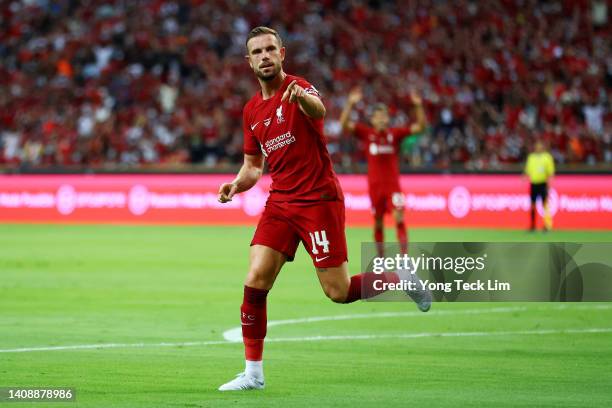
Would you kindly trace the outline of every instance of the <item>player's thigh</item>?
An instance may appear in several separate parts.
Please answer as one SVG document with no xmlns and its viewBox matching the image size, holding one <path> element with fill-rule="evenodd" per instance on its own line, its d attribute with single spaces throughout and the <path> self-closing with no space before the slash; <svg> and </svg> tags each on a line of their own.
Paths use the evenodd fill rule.
<svg viewBox="0 0 612 408">
<path fill-rule="evenodd" d="M 388 197 L 383 190 L 377 187 L 372 187 L 370 190 L 371 210 L 376 222 L 378 219 L 382 220 L 389 209 L 388 201 Z"/>
<path fill-rule="evenodd" d="M 378 213 L 374 213 L 373 215 L 374 219 L 374 223 L 375 229 L 382 230 L 384 227 L 384 214 Z"/>
<path fill-rule="evenodd" d="M 323 268 L 317 267 L 317 277 L 326 296 L 335 302 L 342 303 L 347 297 L 350 284 L 350 277 L 348 267 L 348 262 L 344 261 L 340 266 L 335 267 Z"/>
<path fill-rule="evenodd" d="M 293 260 L 301 238 L 298 232 L 292 224 L 290 219 L 287 215 L 289 208 L 287 205 L 282 203 L 268 202 L 264 211 L 260 219 L 250 245 L 262 245 L 273 249 L 286 255 L 288 262 Z"/>
<path fill-rule="evenodd" d="M 277 276 L 287 259 L 286 255 L 272 248 L 262 245 L 252 245 L 250 251 L 250 261 L 249 270 L 245 281 L 245 285 L 259 289 L 271 290 Z"/>
<path fill-rule="evenodd" d="M 283 264 L 287 261 L 292 261 L 299 244 L 300 238 L 296 231 L 286 218 L 284 214 L 286 210 L 282 205 L 268 202 L 257 227 L 251 243 L 250 266 L 246 281 L 248 286 L 263 289 L 270 289 Z"/>
</svg>

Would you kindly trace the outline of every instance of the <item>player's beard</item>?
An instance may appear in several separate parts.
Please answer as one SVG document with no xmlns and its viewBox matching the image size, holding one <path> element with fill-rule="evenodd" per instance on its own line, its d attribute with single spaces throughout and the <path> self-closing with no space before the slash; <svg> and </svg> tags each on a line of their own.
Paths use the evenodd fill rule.
<svg viewBox="0 0 612 408">
<path fill-rule="evenodd" d="M 273 67 L 272 73 L 268 74 L 264 74 L 262 70 L 258 69 L 256 72 L 257 77 L 263 81 L 267 82 L 272 80 L 279 74 L 281 70 L 280 65 L 274 64 Z"/>
</svg>

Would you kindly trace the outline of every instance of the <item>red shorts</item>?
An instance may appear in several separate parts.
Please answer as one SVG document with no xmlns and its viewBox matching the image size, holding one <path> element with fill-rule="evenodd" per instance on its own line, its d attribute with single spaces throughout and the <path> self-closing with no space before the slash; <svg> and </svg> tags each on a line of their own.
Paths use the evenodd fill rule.
<svg viewBox="0 0 612 408">
<path fill-rule="evenodd" d="M 345 224 L 345 212 L 344 201 L 330 201 L 302 202 L 268 202 L 256 229 L 251 245 L 263 245 L 279 251 L 286 255 L 288 261 L 293 261 L 298 245 L 301 241 L 313 260 L 315 267 L 326 268 L 339 266 L 348 259 L 346 241 L 344 228 Z"/>
<path fill-rule="evenodd" d="M 375 215 L 383 215 L 390 212 L 392 209 L 403 210 L 405 205 L 405 198 L 398 186 L 371 186 L 369 190 L 372 208 L 372 213 Z"/>
</svg>

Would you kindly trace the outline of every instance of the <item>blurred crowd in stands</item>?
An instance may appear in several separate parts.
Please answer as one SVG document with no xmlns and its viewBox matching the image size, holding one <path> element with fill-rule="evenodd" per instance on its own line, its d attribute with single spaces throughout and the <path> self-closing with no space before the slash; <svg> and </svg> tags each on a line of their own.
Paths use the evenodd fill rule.
<svg viewBox="0 0 612 408">
<path fill-rule="evenodd" d="M 534 139 L 544 139 L 559 164 L 612 165 L 612 27 L 608 0 L 417 0 L 413 1 L 187 0 L 80 1 L 66 0 L 0 0 L 0 166 L 84 165 L 89 166 L 200 163 L 213 167 L 242 162 L 241 108 L 259 87 L 244 58 L 246 34 L 256 25 L 269 25 L 279 31 L 287 48 L 285 71 L 305 77 L 321 91 L 327 108 L 326 132 L 334 162 L 347 169 L 364 160 L 363 148 L 350 135 L 342 134 L 338 118 L 350 88 L 361 86 L 365 96 L 354 115 L 367 122 L 369 106 L 379 101 L 388 104 L 396 126 L 411 120 L 410 91 L 417 90 L 423 97 L 430 127 L 426 133 L 406 143 L 402 159 L 409 167 L 495 169 L 523 161 Z"/>
</svg>

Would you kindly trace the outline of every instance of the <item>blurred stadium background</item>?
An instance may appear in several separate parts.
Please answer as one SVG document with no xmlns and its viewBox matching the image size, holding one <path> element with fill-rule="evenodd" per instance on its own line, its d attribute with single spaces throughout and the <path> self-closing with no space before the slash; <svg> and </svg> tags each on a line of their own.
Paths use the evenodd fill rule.
<svg viewBox="0 0 612 408">
<path fill-rule="evenodd" d="M 413 241 L 612 241 L 612 66 L 610 1 L 596 0 L 245 1 L 163 0 L 107 1 L 0 0 L 0 339 L 0 386 L 76 386 L 78 407 L 215 406 L 406 406 L 406 401 L 432 406 L 559 407 L 611 406 L 608 369 L 612 363 L 612 309 L 609 304 L 436 304 L 430 315 L 416 316 L 409 304 L 359 303 L 349 310 L 325 301 L 304 251 L 282 273 L 270 298 L 269 318 L 297 323 L 270 329 L 266 357 L 268 389 L 262 394 L 219 396 L 215 388 L 241 367 L 242 345 L 224 341 L 223 332 L 235 328 L 250 237 L 265 202 L 268 179 L 221 210 L 215 200 L 218 184 L 231 178 L 242 160 L 241 110 L 258 85 L 244 60 L 244 38 L 252 26 L 269 25 L 279 30 L 288 50 L 285 71 L 304 76 L 322 92 L 328 111 L 326 126 L 329 149 L 347 195 L 347 235 L 352 273 L 357 273 L 360 243 L 372 239 L 363 147 L 340 131 L 338 116 L 351 87 L 362 86 L 366 100 L 356 107 L 360 119 L 365 120 L 372 102 L 387 102 L 398 126 L 411 118 L 409 92 L 414 89 L 423 96 L 430 128 L 402 145 L 403 190 L 407 195 L 407 224 Z M 556 228 L 550 234 L 528 234 L 529 185 L 518 174 L 535 139 L 545 140 L 559 169 L 550 193 Z"/>
<path fill-rule="evenodd" d="M 0 61 L 0 164 L 9 169 L 52 167 L 93 169 L 186 167 L 190 163 L 209 170 L 225 169 L 242 161 L 241 108 L 258 87 L 244 59 L 246 34 L 253 26 L 267 24 L 279 30 L 289 51 L 285 70 L 307 77 L 323 93 L 329 114 L 326 123 L 329 146 L 340 171 L 351 172 L 365 161 L 361 149 L 341 133 L 337 119 L 349 89 L 359 84 L 367 95 L 362 110 L 372 102 L 387 102 L 399 124 L 410 116 L 409 90 L 415 89 L 423 95 L 431 127 L 421 139 L 405 146 L 404 163 L 410 169 L 510 170 L 523 161 L 534 137 L 547 140 L 561 169 L 609 169 L 612 160 L 610 94 L 612 83 L 610 4 L 604 0 L 383 1 L 197 1 L 95 1 L 7 0 L 1 2 Z"/>
<path fill-rule="evenodd" d="M 517 177 L 451 178 L 421 177 L 419 173 L 518 174 L 535 139 L 544 140 L 554 156 L 559 173 L 600 174 L 596 177 L 559 177 L 552 187 L 551 205 L 556 227 L 611 229 L 612 112 L 611 105 L 612 68 L 610 3 L 602 0 L 530 1 L 260 1 L 62 1 L 26 0 L 0 2 L 0 165 L 5 173 L 235 173 L 242 159 L 241 109 L 258 87 L 244 59 L 245 34 L 255 25 L 268 24 L 280 30 L 288 50 L 286 71 L 306 76 L 323 94 L 328 109 L 325 135 L 338 173 L 362 174 L 366 171 L 364 145 L 341 131 L 338 119 L 349 89 L 361 85 L 366 99 L 357 106 L 355 119 L 366 120 L 373 102 L 389 104 L 395 126 L 411 118 L 410 90 L 417 90 L 423 97 L 430 126 L 424 134 L 403 141 L 401 160 L 403 172 L 412 174 L 401 179 L 412 225 L 527 228 L 528 186 Z M 0 220 L 152 222 L 252 222 L 265 203 L 266 182 L 243 199 L 243 211 L 218 212 L 213 199 L 221 177 L 194 179 L 4 177 L 0 185 Z M 365 178 L 349 176 L 341 180 L 347 192 L 348 225 L 366 225 L 369 220 Z"/>
</svg>

